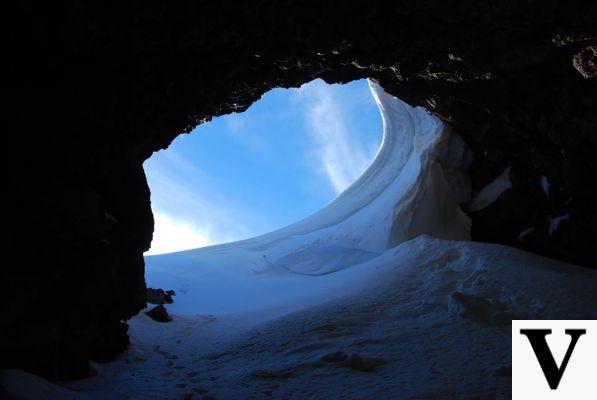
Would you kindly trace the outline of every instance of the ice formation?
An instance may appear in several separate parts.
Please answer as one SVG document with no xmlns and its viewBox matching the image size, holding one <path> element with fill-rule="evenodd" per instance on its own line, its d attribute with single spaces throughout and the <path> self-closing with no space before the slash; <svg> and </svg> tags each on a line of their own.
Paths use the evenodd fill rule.
<svg viewBox="0 0 597 400">
<path fill-rule="evenodd" d="M 485 208 L 495 201 L 503 192 L 512 187 L 509 175 L 510 171 L 510 167 L 507 167 L 495 180 L 491 182 L 482 189 L 479 192 L 472 200 L 469 206 L 469 211 L 479 211 Z"/>
<path fill-rule="evenodd" d="M 359 179 L 350 186 L 336 199 L 318 212 L 295 224 L 263 236 L 234 244 L 250 251 L 265 251 L 270 262 L 275 264 L 282 254 L 285 258 L 284 267 L 297 272 L 318 273 L 330 271 L 316 271 L 304 265 L 298 260 L 292 261 L 287 258 L 291 254 L 298 254 L 312 246 L 319 249 L 328 246 L 375 252 L 381 251 L 422 234 L 427 234 L 446 239 L 469 239 L 470 221 L 459 207 L 460 203 L 468 202 L 470 189 L 465 171 L 468 166 L 469 155 L 465 144 L 457 135 L 453 134 L 436 118 L 420 107 L 414 108 L 387 93 L 375 82 L 369 81 L 371 91 L 382 114 L 383 126 L 383 137 L 381 147 L 371 164 Z"/>
</svg>

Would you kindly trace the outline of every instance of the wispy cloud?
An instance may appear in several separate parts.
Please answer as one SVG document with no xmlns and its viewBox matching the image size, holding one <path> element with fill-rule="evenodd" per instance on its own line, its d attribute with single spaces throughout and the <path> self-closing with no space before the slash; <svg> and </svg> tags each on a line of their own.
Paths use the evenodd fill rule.
<svg viewBox="0 0 597 400">
<path fill-rule="evenodd" d="M 144 254 L 151 255 L 160 254 L 207 246 L 217 243 L 213 238 L 209 226 L 198 226 L 191 222 L 178 219 L 164 212 L 154 212 L 155 229 L 151 249 Z"/>
<path fill-rule="evenodd" d="M 254 219 L 252 215 L 236 205 L 229 204 L 207 175 L 184 158 L 173 152 L 161 152 L 152 156 L 144 165 L 152 194 L 151 199 L 155 222 L 154 236 L 151 249 L 147 254 L 157 254 L 227 242 L 250 237 L 256 233 L 247 227 Z"/>
<path fill-rule="evenodd" d="M 371 146 L 364 147 L 350 137 L 357 137 L 352 134 L 346 107 L 338 96 L 334 94 L 330 86 L 321 81 L 316 81 L 302 86 L 299 90 L 299 101 L 303 107 L 304 115 L 308 125 L 309 133 L 315 143 L 315 151 L 321 167 L 336 194 L 341 193 L 363 173 L 372 158 L 375 148 Z"/>
<path fill-rule="evenodd" d="M 220 117 L 226 128 L 225 132 L 233 136 L 236 142 L 239 146 L 243 146 L 248 151 L 252 151 L 256 153 L 261 153 L 267 151 L 268 148 L 266 140 L 260 132 L 255 132 L 250 128 L 251 124 L 251 121 L 247 114 L 239 113 L 233 113 Z"/>
</svg>

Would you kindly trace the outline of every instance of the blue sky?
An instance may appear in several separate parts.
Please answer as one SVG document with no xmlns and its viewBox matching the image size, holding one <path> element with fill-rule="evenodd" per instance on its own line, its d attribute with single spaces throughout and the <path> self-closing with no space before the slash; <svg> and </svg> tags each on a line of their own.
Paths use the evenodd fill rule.
<svg viewBox="0 0 597 400">
<path fill-rule="evenodd" d="M 226 115 L 199 126 L 188 135 L 180 135 L 168 149 L 154 154 L 144 165 L 151 192 L 152 207 L 156 223 L 152 248 L 147 254 L 157 254 L 210 245 L 248 238 L 277 229 L 304 218 L 330 202 L 361 174 L 373 158 L 381 142 L 382 121 L 365 79 L 344 85 L 328 85 L 319 79 L 295 89 L 273 89 L 243 113 Z"/>
</svg>

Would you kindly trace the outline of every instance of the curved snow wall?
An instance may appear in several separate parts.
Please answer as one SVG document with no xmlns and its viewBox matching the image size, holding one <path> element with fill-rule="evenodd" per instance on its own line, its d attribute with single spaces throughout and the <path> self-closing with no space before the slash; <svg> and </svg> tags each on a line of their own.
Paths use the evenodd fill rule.
<svg viewBox="0 0 597 400">
<path fill-rule="evenodd" d="M 420 107 L 412 107 L 386 92 L 376 83 L 369 80 L 370 89 L 381 112 L 383 123 L 383 136 L 381 145 L 373 161 L 363 174 L 332 202 L 316 213 L 292 225 L 252 239 L 213 247 L 213 251 L 222 251 L 228 247 L 240 247 L 250 252 L 259 252 L 272 265 L 303 274 L 322 274 L 345 268 L 360 260 L 360 255 L 367 256 L 362 252 L 379 253 L 402 242 L 424 234 L 446 239 L 465 240 L 470 239 L 470 220 L 459 205 L 470 201 L 470 183 L 466 172 L 472 156 L 463 140 L 449 130 L 439 119 Z M 188 250 L 198 254 L 208 249 Z"/>
</svg>

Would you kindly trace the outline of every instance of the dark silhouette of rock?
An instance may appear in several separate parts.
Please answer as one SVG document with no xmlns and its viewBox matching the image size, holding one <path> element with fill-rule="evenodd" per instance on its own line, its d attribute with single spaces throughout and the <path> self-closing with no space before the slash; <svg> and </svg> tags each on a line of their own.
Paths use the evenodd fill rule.
<svg viewBox="0 0 597 400">
<path fill-rule="evenodd" d="M 150 195 L 142 164 L 155 151 L 166 148 L 176 136 L 215 116 L 242 111 L 274 87 L 295 87 L 318 77 L 335 84 L 365 77 L 375 78 L 386 90 L 413 105 L 424 105 L 464 137 L 475 155 L 470 170 L 473 191 L 479 191 L 509 166 L 512 186 L 487 208 L 472 213 L 472 239 L 506 244 L 578 264 L 597 267 L 594 239 L 597 235 L 597 161 L 597 104 L 594 62 L 596 3 L 591 1 L 493 1 L 489 6 L 474 0 L 438 1 L 335 2 L 281 0 L 276 2 L 147 2 L 131 7 L 124 3 L 84 3 L 66 0 L 58 4 L 30 1 L 16 2 L 6 25 L 5 84 L 4 154 L 6 198 L 4 227 L 8 234 L 6 260 L 0 280 L 5 301 L 0 324 L 0 368 L 21 368 L 51 379 L 71 379 L 88 375 L 88 359 L 108 359 L 124 349 L 127 340 L 124 322 L 146 307 L 143 252 L 150 247 L 153 228 Z M 568 214 L 568 218 L 550 233 L 550 219 Z M 59 319 L 48 316 L 46 306 L 49 298 Z M 534 234 L 519 239 L 520 232 L 534 227 Z M 541 185 L 543 176 L 550 185 L 547 195 Z"/>
<path fill-rule="evenodd" d="M 461 317 L 492 325 L 505 325 L 510 324 L 513 319 L 517 319 L 515 315 L 507 310 L 507 305 L 497 300 L 470 294 L 464 294 L 460 292 L 455 292 L 451 294 L 450 309 Z"/>
<path fill-rule="evenodd" d="M 451 296 L 454 301 L 453 305 L 455 310 L 462 318 L 466 318 L 481 321 L 486 323 L 490 323 L 492 314 L 494 309 L 492 302 L 485 298 L 478 296 L 460 293 L 461 292 L 454 292 Z"/>
<path fill-rule="evenodd" d="M 151 310 L 146 312 L 146 316 L 147 315 L 155 321 L 164 323 L 166 322 L 170 322 L 172 319 L 167 312 L 166 308 L 161 304 L 159 304 L 151 309 Z"/>
<path fill-rule="evenodd" d="M 147 302 L 153 304 L 165 304 L 163 303 L 169 304 L 173 303 L 172 297 L 176 293 L 172 290 L 164 291 L 163 289 L 159 289 L 147 288 Z"/>
</svg>

